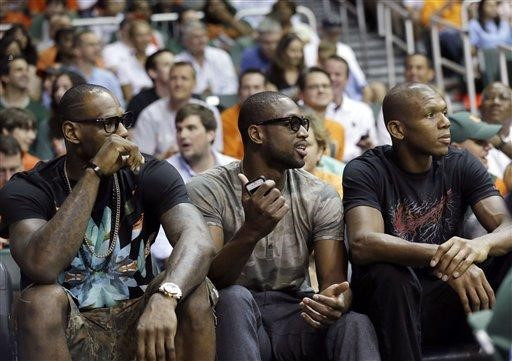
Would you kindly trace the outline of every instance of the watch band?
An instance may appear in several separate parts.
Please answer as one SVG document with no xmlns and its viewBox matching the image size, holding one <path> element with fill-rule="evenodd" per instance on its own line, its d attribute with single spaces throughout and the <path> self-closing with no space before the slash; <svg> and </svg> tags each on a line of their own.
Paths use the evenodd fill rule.
<svg viewBox="0 0 512 361">
<path fill-rule="evenodd" d="M 103 178 L 104 176 L 103 172 L 102 172 L 100 167 L 95 164 L 91 161 L 89 161 L 87 165 L 84 168 L 84 169 L 91 168 L 99 178 Z"/>
</svg>

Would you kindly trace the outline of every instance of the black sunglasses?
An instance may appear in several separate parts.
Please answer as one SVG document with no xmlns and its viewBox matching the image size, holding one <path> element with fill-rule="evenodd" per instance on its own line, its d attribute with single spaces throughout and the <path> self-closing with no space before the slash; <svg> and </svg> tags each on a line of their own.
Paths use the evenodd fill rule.
<svg viewBox="0 0 512 361">
<path fill-rule="evenodd" d="M 120 123 L 122 123 L 125 128 L 128 129 L 133 125 L 133 116 L 132 112 L 127 112 L 119 116 L 115 116 L 106 118 L 84 119 L 68 120 L 72 122 L 83 123 L 93 123 L 98 125 L 102 124 L 104 129 L 106 133 L 110 134 L 115 133 L 118 129 Z"/>
<path fill-rule="evenodd" d="M 256 125 L 260 125 L 281 124 L 287 125 L 292 132 L 298 132 L 301 126 L 305 128 L 306 131 L 308 131 L 310 122 L 308 118 L 302 117 L 296 115 L 292 115 L 286 117 L 271 119 L 258 122 Z"/>
</svg>

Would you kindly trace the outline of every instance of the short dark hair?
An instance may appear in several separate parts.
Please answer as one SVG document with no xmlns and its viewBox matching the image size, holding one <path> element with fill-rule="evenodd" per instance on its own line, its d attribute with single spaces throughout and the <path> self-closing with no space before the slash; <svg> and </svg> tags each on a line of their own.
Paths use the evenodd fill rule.
<svg viewBox="0 0 512 361">
<path fill-rule="evenodd" d="M 347 79 L 349 77 L 350 69 L 348 62 L 342 57 L 338 55 L 333 55 L 329 57 L 328 56 L 327 60 L 334 60 L 343 63 L 346 67 L 346 75 Z"/>
<path fill-rule="evenodd" d="M 0 130 L 6 129 L 10 134 L 14 129 L 18 128 L 25 129 L 36 129 L 36 119 L 33 113 L 25 109 L 11 107 L 0 110 Z"/>
<path fill-rule="evenodd" d="M 17 60 L 23 60 L 28 63 L 26 58 L 20 55 L 16 56 L 8 55 L 3 57 L 0 61 L 0 76 L 8 75 L 10 71 L 10 67 L 13 62 Z"/>
<path fill-rule="evenodd" d="M 0 153 L 2 153 L 7 156 L 18 155 L 16 154 L 21 154 L 21 148 L 18 142 L 15 138 L 10 135 L 4 135 L 0 134 Z"/>
<path fill-rule="evenodd" d="M 248 136 L 247 131 L 249 126 L 253 125 L 262 120 L 271 116 L 269 113 L 273 108 L 268 106 L 275 103 L 282 99 L 291 99 L 287 96 L 281 93 L 273 91 L 265 91 L 263 92 L 257 93 L 250 96 L 242 103 L 240 110 L 238 121 L 238 126 L 244 145 L 248 145 Z"/>
<path fill-rule="evenodd" d="M 310 74 L 317 73 L 323 73 L 329 80 L 329 82 L 331 82 L 329 73 L 328 73 L 323 69 L 319 67 L 315 66 L 308 68 L 300 74 L 297 83 L 298 86 L 301 91 L 304 91 L 306 87 L 307 78 Z"/>
<path fill-rule="evenodd" d="M 390 90 L 388 92 L 384 98 L 382 106 L 383 115 L 385 124 L 392 120 L 406 121 L 410 117 L 411 113 L 415 110 L 413 106 L 416 100 L 415 96 L 422 91 L 429 89 L 437 93 L 437 92 L 431 85 L 415 82 L 409 82 L 397 85 Z"/>
<path fill-rule="evenodd" d="M 215 131 L 217 127 L 217 123 L 214 114 L 211 110 L 204 106 L 199 104 L 189 103 L 181 107 L 178 111 L 176 115 L 175 122 L 176 125 L 182 122 L 186 118 L 192 115 L 197 115 L 200 119 L 202 124 L 207 131 Z"/>
<path fill-rule="evenodd" d="M 145 69 L 148 74 L 150 70 L 154 70 L 156 67 L 156 61 L 157 57 L 163 53 L 169 53 L 174 55 L 171 50 L 165 48 L 156 51 L 147 58 L 145 64 Z"/>
<path fill-rule="evenodd" d="M 264 79 L 264 83 L 266 86 L 267 82 L 267 78 L 265 74 L 260 70 L 256 68 L 249 68 L 242 72 L 239 77 L 239 87 L 241 86 L 243 79 L 245 76 L 253 74 L 257 74 L 261 75 Z"/>
<path fill-rule="evenodd" d="M 426 60 L 428 68 L 431 69 L 432 69 L 432 62 L 430 58 L 425 54 L 420 52 L 414 52 L 416 53 L 409 54 L 405 57 L 404 64 L 408 64 L 407 63 L 412 57 L 416 56 L 420 56 L 424 58 Z"/>
<path fill-rule="evenodd" d="M 192 63 L 185 61 L 179 61 L 177 62 L 176 62 L 171 66 L 170 71 L 171 72 L 176 68 L 180 67 L 187 66 L 191 68 L 193 73 L 194 79 L 196 78 L 196 72 L 194 67 L 192 64 Z"/>
<path fill-rule="evenodd" d="M 86 103 L 86 96 L 96 94 L 106 93 L 112 96 L 112 98 L 116 99 L 112 92 L 106 88 L 98 85 L 88 84 L 81 84 L 71 88 L 65 92 L 58 105 L 56 113 L 56 127 L 61 128 L 64 121 L 67 120 L 79 119 L 82 112 L 83 114 L 84 106 Z"/>
<path fill-rule="evenodd" d="M 65 36 L 68 35 L 72 35 L 74 38 L 75 32 L 75 28 L 73 27 L 65 27 L 56 31 L 54 36 L 54 40 L 56 44 L 60 43 Z"/>
</svg>

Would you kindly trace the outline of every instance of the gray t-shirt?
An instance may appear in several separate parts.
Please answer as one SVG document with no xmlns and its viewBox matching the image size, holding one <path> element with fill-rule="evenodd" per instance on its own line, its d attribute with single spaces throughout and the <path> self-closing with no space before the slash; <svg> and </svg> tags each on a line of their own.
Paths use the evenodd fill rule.
<svg viewBox="0 0 512 361">
<path fill-rule="evenodd" d="M 259 241 L 236 283 L 255 291 L 272 290 L 311 291 L 308 273 L 308 259 L 315 241 L 324 240 L 334 240 L 343 242 L 343 215 L 342 202 L 337 192 L 331 187 L 312 175 L 301 169 L 286 170 L 287 179 L 282 193 L 290 209 L 270 234 Z M 229 242 L 244 223 L 244 212 L 241 200 L 242 186 L 237 174 L 241 172 L 239 162 L 233 162 L 225 166 L 220 166 L 192 178 L 187 186 L 191 201 L 200 209 L 208 224 L 221 227 L 223 231 L 225 243 Z"/>
</svg>

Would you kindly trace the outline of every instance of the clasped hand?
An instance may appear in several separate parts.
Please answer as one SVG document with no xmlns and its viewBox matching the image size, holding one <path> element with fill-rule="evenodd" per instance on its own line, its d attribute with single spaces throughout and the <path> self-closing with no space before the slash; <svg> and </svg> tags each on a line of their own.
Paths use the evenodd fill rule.
<svg viewBox="0 0 512 361">
<path fill-rule="evenodd" d="M 457 278 L 464 274 L 469 267 L 475 263 L 486 261 L 489 251 L 489 247 L 487 243 L 477 239 L 471 240 L 458 237 L 453 237 L 439 246 L 430 263 L 430 266 L 434 268 L 434 272 L 436 276 L 444 281 L 447 281 L 451 278 Z"/>
<path fill-rule="evenodd" d="M 495 294 L 486 277 L 482 269 L 475 265 L 470 265 L 466 272 L 458 278 L 448 280 L 448 284 L 453 288 L 458 295 L 464 310 L 467 314 L 481 310 L 492 308 L 495 303 Z"/>
<path fill-rule="evenodd" d="M 351 300 L 351 292 L 348 281 L 337 284 L 333 284 L 321 292 L 315 295 L 311 298 L 305 297 L 300 304 L 302 312 L 301 315 L 305 321 L 314 328 L 319 329 L 326 328 L 334 323 L 347 311 L 350 306 Z"/>
<path fill-rule="evenodd" d="M 99 167 L 102 173 L 107 176 L 114 174 L 121 168 L 125 166 L 129 167 L 133 171 L 137 173 L 143 163 L 144 165 L 144 158 L 140 152 L 136 144 L 116 134 L 111 134 L 106 140 L 95 156 L 92 161 L 95 165 Z"/>
</svg>

